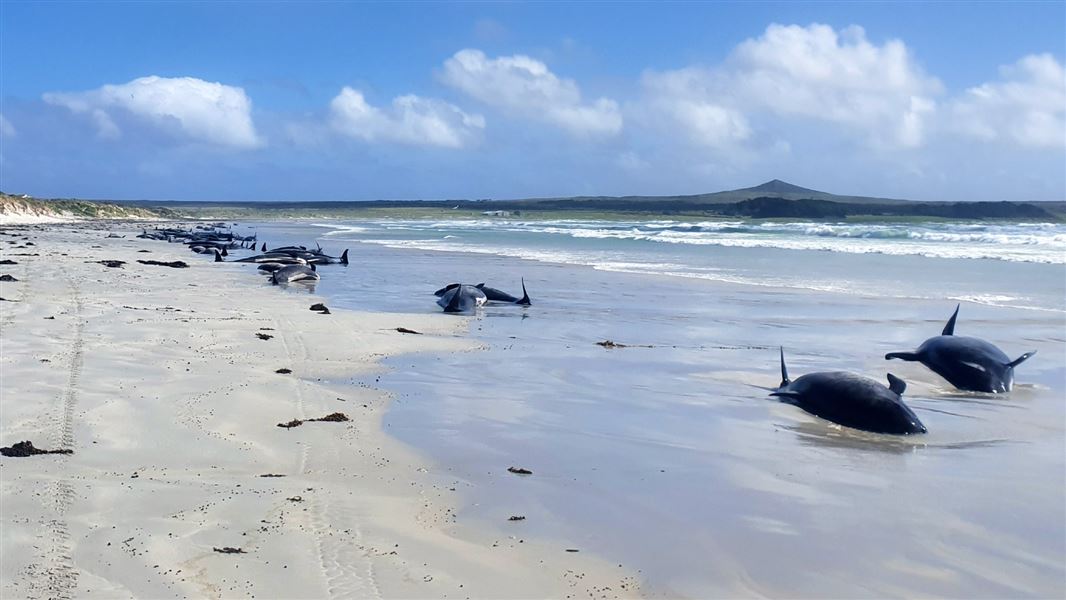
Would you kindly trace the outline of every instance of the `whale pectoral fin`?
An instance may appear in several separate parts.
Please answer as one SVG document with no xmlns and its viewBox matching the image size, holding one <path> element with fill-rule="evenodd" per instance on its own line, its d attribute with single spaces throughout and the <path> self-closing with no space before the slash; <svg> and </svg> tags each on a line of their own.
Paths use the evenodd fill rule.
<svg viewBox="0 0 1066 600">
<path fill-rule="evenodd" d="M 956 322 L 959 311 L 961 304 L 957 304 L 957 306 L 953 314 L 946 324 L 941 334 L 947 336 L 953 335 Z"/>
<path fill-rule="evenodd" d="M 916 353 L 910 352 L 893 352 L 885 355 L 885 360 L 899 359 L 912 362 L 920 360 Z"/>
<path fill-rule="evenodd" d="M 901 395 L 905 392 L 907 385 L 903 380 L 888 372 L 887 377 L 889 384 L 889 389 L 896 394 Z"/>
<path fill-rule="evenodd" d="M 1008 364 L 1009 367 L 1015 367 L 1023 362 L 1032 356 L 1036 354 L 1036 350 L 1031 352 L 1027 352 Z"/>
<path fill-rule="evenodd" d="M 459 283 L 453 283 L 448 285 L 434 292 L 434 295 L 438 297 L 442 297 L 446 292 L 459 286 Z"/>
<path fill-rule="evenodd" d="M 792 405 L 796 405 L 802 396 L 797 392 L 789 390 L 778 390 L 770 393 L 769 395 L 780 399 L 784 403 Z"/>
</svg>

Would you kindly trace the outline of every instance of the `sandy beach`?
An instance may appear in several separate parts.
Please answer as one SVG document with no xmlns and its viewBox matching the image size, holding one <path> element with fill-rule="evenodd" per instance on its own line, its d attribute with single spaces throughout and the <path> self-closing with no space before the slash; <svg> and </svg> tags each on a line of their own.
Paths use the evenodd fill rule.
<svg viewBox="0 0 1066 600">
<path fill-rule="evenodd" d="M 493 528 L 467 526 L 455 516 L 467 482 L 382 432 L 382 416 L 391 398 L 374 385 L 383 371 L 380 359 L 410 353 L 475 351 L 477 344 L 464 336 L 469 321 L 430 314 L 373 313 L 337 310 L 325 315 L 307 309 L 321 297 L 272 288 L 245 265 L 217 265 L 176 245 L 135 239 L 133 226 L 98 223 L 6 227 L 0 241 L 7 261 L 0 271 L 17 279 L 0 284 L 1 446 L 31 440 L 36 448 L 74 453 L 0 459 L 0 501 L 3 507 L 2 597 L 60 598 L 105 597 L 442 598 L 615 597 L 641 594 L 634 572 L 553 541 L 511 535 L 506 521 Z M 528 480 L 500 466 L 490 474 L 502 487 L 519 487 Z M 186 261 L 188 269 L 142 264 L 137 260 Z M 341 412 L 348 421 L 305 421 Z M 399 334 L 397 326 L 420 331 L 424 335 Z M 103 265 L 106 260 L 124 261 L 118 268 Z M 300 427 L 277 426 L 302 419 Z"/>
</svg>

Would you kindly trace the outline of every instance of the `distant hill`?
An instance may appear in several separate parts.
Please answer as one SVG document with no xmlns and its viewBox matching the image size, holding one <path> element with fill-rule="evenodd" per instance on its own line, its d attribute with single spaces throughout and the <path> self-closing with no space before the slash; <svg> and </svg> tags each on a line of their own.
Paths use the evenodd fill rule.
<svg viewBox="0 0 1066 600">
<path fill-rule="evenodd" d="M 618 201 L 645 204 L 655 203 L 720 204 L 733 203 L 762 197 L 779 198 L 792 200 L 811 199 L 857 204 L 895 204 L 912 202 L 908 200 L 860 196 L 845 196 L 804 188 L 778 179 L 774 179 L 757 186 L 746 188 L 709 193 L 688 195 L 656 196 L 587 196 L 525 199 L 512 202 L 557 203 L 564 201 L 577 203 L 590 202 Z"/>
</svg>

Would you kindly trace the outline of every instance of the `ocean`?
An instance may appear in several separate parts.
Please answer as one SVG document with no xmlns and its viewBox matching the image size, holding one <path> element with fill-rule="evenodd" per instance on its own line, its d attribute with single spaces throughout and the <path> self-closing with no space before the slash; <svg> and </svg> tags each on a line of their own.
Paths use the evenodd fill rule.
<svg viewBox="0 0 1066 600">
<path fill-rule="evenodd" d="M 442 211 L 438 219 L 299 220 L 249 224 L 269 246 L 319 243 L 332 255 L 350 247 L 351 265 L 324 267 L 316 291 L 331 307 L 406 313 L 441 312 L 431 292 L 449 282 L 485 283 L 519 296 L 524 279 L 533 306 L 487 306 L 469 319 L 469 335 L 484 346 L 480 351 L 390 358 L 388 374 L 352 385 L 374 385 L 394 392 L 385 430 L 428 456 L 459 494 L 457 534 L 474 527 L 520 538 L 539 538 L 593 553 L 638 572 L 652 594 L 693 597 L 751 596 L 824 597 L 922 596 L 979 597 L 1061 597 L 1066 591 L 1066 226 L 1061 224 L 571 220 L 457 219 Z M 792 377 L 811 371 L 850 370 L 884 381 L 890 371 L 909 383 L 905 399 L 929 429 L 928 435 L 898 438 L 843 429 L 767 397 L 779 380 L 778 350 L 783 347 Z M 1034 349 L 1039 353 L 1017 369 L 1014 392 L 998 396 L 959 392 L 921 365 L 883 360 L 885 352 L 910 350 L 939 332 L 957 304 L 961 305 L 956 334 L 987 338 L 1013 357 Z M 521 478 L 505 471 L 510 466 L 529 468 L 534 475 Z M 627 346 L 604 349 L 606 339 Z"/>
</svg>

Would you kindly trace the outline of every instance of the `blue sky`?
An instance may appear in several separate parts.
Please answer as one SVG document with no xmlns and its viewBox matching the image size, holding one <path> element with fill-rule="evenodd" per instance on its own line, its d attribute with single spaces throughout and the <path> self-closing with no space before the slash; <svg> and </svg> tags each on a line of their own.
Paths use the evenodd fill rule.
<svg viewBox="0 0 1066 600">
<path fill-rule="evenodd" d="M 939 200 L 1066 200 L 1066 78 L 1063 74 L 1066 6 L 1063 2 L 1015 3 L 406 3 L 1 3 L 0 11 L 0 190 L 50 197 L 218 200 L 339 200 L 699 193 L 752 185 L 774 178 L 832 192 Z"/>
</svg>

